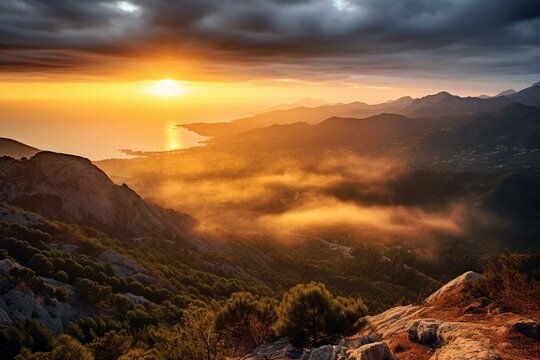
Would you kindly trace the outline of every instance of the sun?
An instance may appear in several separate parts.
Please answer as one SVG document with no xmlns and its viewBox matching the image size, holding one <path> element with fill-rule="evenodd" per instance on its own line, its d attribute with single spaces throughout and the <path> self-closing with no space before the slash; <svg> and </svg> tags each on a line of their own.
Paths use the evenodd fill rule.
<svg viewBox="0 0 540 360">
<path fill-rule="evenodd" d="M 148 86 L 146 88 L 146 93 L 155 96 L 166 98 L 171 98 L 180 96 L 186 94 L 187 90 L 180 82 L 172 79 L 164 79 L 157 81 L 153 82 Z"/>
</svg>

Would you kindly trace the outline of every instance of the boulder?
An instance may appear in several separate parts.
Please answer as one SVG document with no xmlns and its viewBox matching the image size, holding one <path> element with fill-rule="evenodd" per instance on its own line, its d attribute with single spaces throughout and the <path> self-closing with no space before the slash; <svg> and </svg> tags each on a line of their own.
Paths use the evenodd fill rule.
<svg viewBox="0 0 540 360">
<path fill-rule="evenodd" d="M 410 325 L 408 331 L 408 338 L 412 341 L 421 344 L 434 344 L 437 340 L 437 331 L 440 325 L 439 321 L 432 319 L 419 319 L 413 321 Z"/>
<path fill-rule="evenodd" d="M 364 345 L 358 348 L 349 350 L 347 354 L 346 360 L 397 360 L 391 352 L 386 343 L 382 342 L 376 342 L 370 344 Z"/>
</svg>

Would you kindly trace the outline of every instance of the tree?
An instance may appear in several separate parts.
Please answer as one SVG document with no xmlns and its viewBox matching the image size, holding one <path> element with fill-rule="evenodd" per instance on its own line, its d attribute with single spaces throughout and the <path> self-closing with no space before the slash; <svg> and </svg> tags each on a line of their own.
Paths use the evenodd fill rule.
<svg viewBox="0 0 540 360">
<path fill-rule="evenodd" d="M 30 259 L 29 266 L 39 274 L 48 275 L 53 271 L 54 267 L 52 262 L 43 255 L 41 254 L 36 254 Z"/>
<path fill-rule="evenodd" d="M 224 359 L 226 354 L 226 350 L 224 341 L 215 330 L 215 315 L 211 310 L 204 308 L 197 308 L 191 307 L 184 312 L 182 325 L 176 325 L 171 335 L 163 331 L 158 333 L 157 348 L 162 349 L 162 353 L 167 354 L 168 358 L 174 359 L 197 360 L 217 360 Z"/>
<path fill-rule="evenodd" d="M 67 301 L 69 294 L 68 290 L 67 289 L 62 287 L 58 287 L 53 290 L 53 293 L 54 297 L 60 301 L 64 302 Z"/>
<path fill-rule="evenodd" d="M 94 358 L 90 350 L 73 338 L 67 335 L 60 335 L 57 339 L 55 344 L 55 348 L 52 353 L 51 360 L 93 360 Z"/>
<path fill-rule="evenodd" d="M 133 303 L 129 298 L 124 295 L 118 294 L 114 294 L 113 299 L 113 303 L 115 307 L 117 312 L 122 316 L 125 316 L 129 310 L 133 309 Z"/>
<path fill-rule="evenodd" d="M 278 317 L 274 327 L 278 335 L 288 337 L 294 345 L 316 344 L 325 337 L 339 335 L 351 331 L 359 318 L 364 314 L 366 309 L 361 300 L 350 300 L 343 298 L 335 298 L 331 292 L 321 283 L 312 282 L 308 284 L 299 284 L 285 293 L 277 311 Z"/>
<path fill-rule="evenodd" d="M 267 298 L 257 298 L 248 292 L 240 292 L 232 295 L 217 314 L 216 319 L 216 328 L 223 334 L 232 339 L 237 351 L 246 350 L 253 348 L 267 341 L 273 333 L 272 326 L 276 317 L 274 300 Z"/>
<path fill-rule="evenodd" d="M 121 356 L 129 351 L 131 347 L 132 339 L 125 330 L 120 332 L 112 331 L 108 332 L 102 337 L 97 339 L 92 342 L 91 346 L 94 350 L 94 354 L 97 359 L 108 360 L 116 360 Z"/>
<path fill-rule="evenodd" d="M 78 279 L 75 285 L 77 292 L 82 298 L 91 304 L 95 304 L 106 299 L 111 293 L 111 286 L 103 286 L 86 278 L 82 278 Z"/>
<path fill-rule="evenodd" d="M 517 312 L 528 311 L 526 310 L 540 311 L 540 255 L 536 254 L 519 254 L 503 253 L 503 254 L 490 258 L 486 262 L 484 269 L 483 276 L 475 282 L 468 284 L 468 291 L 478 296 L 485 296 L 498 301 Z"/>
<path fill-rule="evenodd" d="M 49 352 L 40 352 L 32 353 L 27 350 L 22 352 L 14 359 L 19 360 L 93 360 L 94 358 L 90 350 L 73 338 L 67 335 L 61 335 L 55 340 L 55 345 L 53 350 Z"/>
<path fill-rule="evenodd" d="M 162 354 L 156 349 L 152 349 L 148 350 L 137 348 L 138 349 L 133 349 L 128 352 L 120 357 L 119 360 L 165 360 L 174 359 L 176 358 L 168 356 L 166 357 Z"/>
</svg>

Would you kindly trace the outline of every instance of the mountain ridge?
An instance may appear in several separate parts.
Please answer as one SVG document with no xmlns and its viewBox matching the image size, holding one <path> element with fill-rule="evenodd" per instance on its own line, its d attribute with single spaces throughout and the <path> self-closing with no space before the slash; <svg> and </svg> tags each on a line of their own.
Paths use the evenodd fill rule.
<svg viewBox="0 0 540 360">
<path fill-rule="evenodd" d="M 28 160 L 19 160 L 7 158 L 0 159 L 0 200 L 14 204 L 54 219 L 85 224 L 116 235 L 138 236 L 165 234 L 169 238 L 184 234 L 190 229 L 196 226 L 197 221 L 190 216 L 161 208 L 145 201 L 134 191 L 125 184 L 116 186 L 103 171 L 91 163 L 91 161 L 82 157 L 45 151 L 38 153 Z"/>
<path fill-rule="evenodd" d="M 31 157 L 42 150 L 27 145 L 13 139 L 2 137 L 0 137 L 0 156 L 7 156 L 19 159 L 23 157 Z"/>
</svg>

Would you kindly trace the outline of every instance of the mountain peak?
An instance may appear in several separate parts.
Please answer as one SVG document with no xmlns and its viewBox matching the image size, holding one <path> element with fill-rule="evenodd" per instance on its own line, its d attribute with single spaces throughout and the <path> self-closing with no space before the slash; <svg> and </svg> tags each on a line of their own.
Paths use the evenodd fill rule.
<svg viewBox="0 0 540 360">
<path fill-rule="evenodd" d="M 446 91 L 442 91 L 434 95 L 431 96 L 445 98 L 451 97 L 455 97 L 457 96 L 453 95 L 450 93 Z"/>
<path fill-rule="evenodd" d="M 494 97 L 507 96 L 512 95 L 516 93 L 516 91 L 512 89 L 509 89 L 505 90 L 501 92 L 494 96 Z"/>
</svg>

